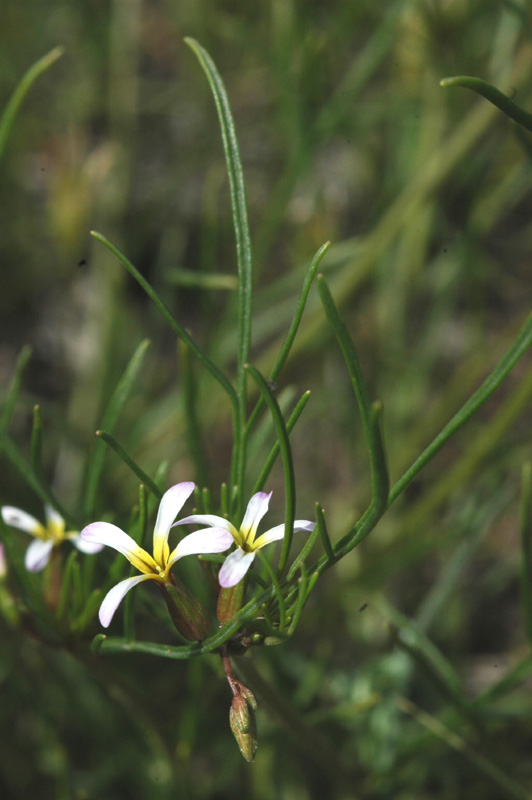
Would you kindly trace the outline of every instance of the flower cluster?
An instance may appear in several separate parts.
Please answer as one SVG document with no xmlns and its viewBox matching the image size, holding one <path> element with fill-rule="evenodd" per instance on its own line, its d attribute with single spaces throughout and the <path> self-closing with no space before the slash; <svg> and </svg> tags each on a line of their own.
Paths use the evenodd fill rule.
<svg viewBox="0 0 532 800">
<path fill-rule="evenodd" d="M 36 572 L 43 569 L 48 562 L 54 549 L 67 539 L 83 553 L 96 553 L 105 546 L 111 547 L 126 557 L 141 574 L 121 581 L 108 592 L 100 607 L 99 616 L 102 626 L 108 627 L 119 605 L 129 590 L 138 584 L 149 580 L 156 581 L 163 588 L 169 589 L 177 584 L 170 572 L 176 562 L 187 555 L 214 554 L 225 552 L 235 545 L 235 549 L 226 557 L 219 572 L 218 580 L 221 588 L 232 588 L 245 578 L 258 550 L 270 543 L 284 538 L 285 524 L 278 525 L 257 536 L 258 526 L 268 509 L 271 493 L 257 492 L 250 500 L 239 529 L 224 517 L 208 514 L 193 514 L 175 522 L 176 517 L 194 490 L 195 483 L 183 482 L 171 487 L 161 498 L 153 534 L 153 556 L 136 543 L 133 538 L 116 525 L 103 521 L 93 522 L 82 529 L 81 533 L 67 529 L 64 519 L 50 505 L 45 507 L 45 526 L 30 514 L 11 506 L 2 506 L 1 513 L 5 523 L 30 534 L 35 538 L 26 551 L 25 564 L 29 571 Z M 170 551 L 168 540 L 171 528 L 184 525 L 199 525 L 200 529 L 187 535 Z M 307 520 L 295 520 L 294 531 L 312 531 L 315 523 Z"/>
<path fill-rule="evenodd" d="M 99 616 L 102 626 L 108 627 L 119 604 L 130 589 L 143 581 L 152 580 L 164 585 L 170 582 L 170 570 L 179 559 L 187 555 L 223 552 L 231 546 L 232 538 L 226 531 L 213 530 L 208 536 L 202 531 L 185 536 L 170 553 L 168 538 L 171 525 L 184 504 L 195 488 L 194 482 L 186 482 L 175 485 L 166 492 L 161 499 L 153 535 L 153 556 L 141 547 L 125 532 L 113 524 L 101 521 L 92 523 L 82 530 L 81 535 L 84 541 L 109 546 L 122 553 L 141 574 L 124 580 L 112 588 L 105 597 L 100 608 Z"/>
<path fill-rule="evenodd" d="M 10 506 L 2 506 L 1 511 L 4 523 L 30 534 L 35 537 L 27 549 L 25 557 L 25 565 L 28 571 L 33 572 L 41 571 L 49 561 L 53 550 L 61 545 L 63 541 L 68 540 L 79 550 L 84 553 L 93 554 L 100 551 L 103 545 L 83 540 L 78 531 L 66 530 L 66 524 L 64 519 L 53 507 L 45 505 L 45 516 L 46 524 L 44 525 L 33 516 L 18 508 Z"/>
</svg>

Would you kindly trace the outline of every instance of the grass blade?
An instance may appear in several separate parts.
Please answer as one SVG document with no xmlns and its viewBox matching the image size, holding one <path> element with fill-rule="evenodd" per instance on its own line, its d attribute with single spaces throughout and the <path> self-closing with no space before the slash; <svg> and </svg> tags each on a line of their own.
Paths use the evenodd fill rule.
<svg viewBox="0 0 532 800">
<path fill-rule="evenodd" d="M 14 124 L 20 107 L 26 95 L 35 81 L 49 68 L 53 65 L 57 59 L 61 57 L 64 51 L 63 47 L 56 47 L 30 67 L 21 80 L 12 95 L 0 119 L 0 159 L 1 159 Z"/>
</svg>

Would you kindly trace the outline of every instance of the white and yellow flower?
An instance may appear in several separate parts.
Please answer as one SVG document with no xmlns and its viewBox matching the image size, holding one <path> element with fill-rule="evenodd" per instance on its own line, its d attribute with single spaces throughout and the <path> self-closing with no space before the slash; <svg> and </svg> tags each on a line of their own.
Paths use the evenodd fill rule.
<svg viewBox="0 0 532 800">
<path fill-rule="evenodd" d="M 10 506 L 2 506 L 1 512 L 5 524 L 21 530 L 35 537 L 33 542 L 29 546 L 25 555 L 25 565 L 29 572 L 40 572 L 47 564 L 54 548 L 58 547 L 63 541 L 68 540 L 80 551 L 89 554 L 93 554 L 101 550 L 104 545 L 94 544 L 82 540 L 78 531 L 72 530 L 66 530 L 66 522 L 59 513 L 51 506 L 45 504 L 45 525 L 28 513 L 18 508 Z"/>
<path fill-rule="evenodd" d="M 229 532 L 237 548 L 227 556 L 220 570 L 218 578 L 220 585 L 224 588 L 234 587 L 245 576 L 251 565 L 258 550 L 272 542 L 283 539 L 285 534 L 285 524 L 274 527 L 257 537 L 257 530 L 260 522 L 268 509 L 269 502 L 272 493 L 258 492 L 250 499 L 241 525 L 239 529 L 226 519 L 215 515 L 193 515 L 178 521 L 175 525 L 191 524 L 206 525 L 220 533 Z M 315 528 L 315 523 L 307 520 L 295 520 L 293 532 L 303 531 L 310 532 Z M 207 532 L 208 528 L 195 532 L 198 536 Z"/>
<path fill-rule="evenodd" d="M 195 488 L 195 484 L 189 481 L 172 486 L 162 497 L 159 508 L 153 535 L 153 556 L 141 547 L 126 533 L 115 525 L 105 522 L 94 522 L 81 530 L 81 538 L 88 543 L 95 543 L 111 547 L 124 555 L 141 574 L 121 581 L 108 592 L 100 607 L 99 618 L 102 626 L 108 627 L 118 606 L 129 590 L 143 581 L 152 580 L 164 585 L 171 582 L 170 572 L 174 564 L 184 556 L 195 554 L 221 553 L 231 546 L 233 539 L 226 529 L 204 530 L 185 536 L 170 553 L 168 542 L 169 531 L 173 521 Z"/>
</svg>

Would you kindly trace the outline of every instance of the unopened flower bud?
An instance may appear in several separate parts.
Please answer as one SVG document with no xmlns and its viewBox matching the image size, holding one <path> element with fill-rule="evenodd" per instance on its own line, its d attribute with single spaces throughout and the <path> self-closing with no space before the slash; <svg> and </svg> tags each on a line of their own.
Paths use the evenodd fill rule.
<svg viewBox="0 0 532 800">
<path fill-rule="evenodd" d="M 252 693 L 244 687 L 245 693 L 239 694 L 234 697 L 232 703 L 229 716 L 230 722 L 230 726 L 241 753 L 247 762 L 253 762 L 258 745 L 256 723 L 254 711 L 256 707 L 256 702 Z"/>
</svg>

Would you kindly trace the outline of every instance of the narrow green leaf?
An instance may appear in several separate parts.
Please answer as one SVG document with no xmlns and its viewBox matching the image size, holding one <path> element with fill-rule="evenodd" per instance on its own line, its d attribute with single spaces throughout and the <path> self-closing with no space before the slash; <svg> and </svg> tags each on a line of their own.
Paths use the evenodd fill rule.
<svg viewBox="0 0 532 800">
<path fill-rule="evenodd" d="M 79 632 L 83 632 L 92 621 L 97 611 L 102 600 L 102 592 L 100 588 L 96 588 L 89 596 L 84 607 L 75 622 L 71 626 L 72 631 Z"/>
<path fill-rule="evenodd" d="M 280 447 L 279 440 L 276 440 L 266 460 L 263 468 L 257 479 L 252 494 L 262 490 L 274 464 L 280 452 Z M 311 393 L 308 389 L 303 395 L 296 405 L 292 413 L 286 423 L 286 429 L 289 435 L 291 433 L 301 414 L 311 396 Z"/>
<path fill-rule="evenodd" d="M 236 400 L 235 390 L 223 372 L 216 367 L 199 347 L 184 328 L 182 328 L 148 282 L 119 249 L 101 234 L 95 231 L 90 231 L 93 238 L 105 245 L 117 258 L 144 290 L 178 337 L 186 344 L 222 387 L 234 404 Z"/>
<path fill-rule="evenodd" d="M 246 369 L 252 376 L 271 413 L 278 440 L 283 463 L 285 491 L 285 531 L 278 568 L 279 576 L 283 572 L 289 555 L 293 534 L 295 515 L 295 477 L 288 431 L 277 401 L 264 377 L 252 365 L 246 365 Z"/>
<path fill-rule="evenodd" d="M 64 48 L 60 47 L 56 47 L 32 65 L 25 74 L 14 91 L 0 119 L 0 159 L 1 159 L 21 105 L 26 95 L 33 84 L 47 69 L 51 67 L 56 60 L 62 56 Z"/>
<path fill-rule="evenodd" d="M 234 123 L 226 90 L 221 77 L 209 53 L 194 38 L 185 38 L 186 43 L 196 55 L 209 83 L 218 115 L 230 188 L 233 222 L 235 232 L 238 275 L 238 320 L 237 379 L 238 412 L 234 417 L 233 444 L 231 479 L 233 487 L 237 486 L 236 501 L 236 512 L 239 517 L 242 511 L 246 454 L 245 439 L 245 423 L 247 407 L 247 383 L 245 367 L 249 357 L 252 327 L 252 287 L 253 273 L 252 254 L 243 171 Z"/>
<path fill-rule="evenodd" d="M 73 566 L 78 557 L 78 552 L 73 548 L 67 559 L 62 573 L 61 586 L 58 604 L 55 613 L 56 620 L 61 621 L 65 616 L 70 604 L 73 573 Z"/>
<path fill-rule="evenodd" d="M 300 564 L 301 575 L 298 581 L 298 590 L 297 599 L 293 609 L 291 622 L 287 632 L 288 636 L 292 636 L 297 626 L 303 610 L 308 594 L 308 577 L 307 572 L 303 563 Z"/>
<path fill-rule="evenodd" d="M 530 800 L 530 792 L 519 784 L 511 777 L 507 775 L 494 762 L 492 754 L 488 757 L 478 751 L 460 735 L 449 728 L 437 718 L 424 711 L 408 699 L 400 696 L 396 701 L 397 706 L 405 713 L 409 714 L 434 735 L 461 754 L 484 774 L 488 776 L 492 783 L 500 786 L 504 793 L 505 798 L 515 798 L 515 800 Z"/>
<path fill-rule="evenodd" d="M 31 462 L 35 473 L 44 478 L 43 455 L 43 426 L 41 409 L 39 405 L 35 405 L 33 411 L 33 422 L 31 440 Z"/>
<path fill-rule="evenodd" d="M 289 355 L 298 330 L 300 325 L 310 290 L 318 268 L 331 243 L 326 241 L 320 248 L 314 256 L 303 283 L 299 299 L 298 300 L 292 322 L 269 377 L 269 381 L 276 381 Z M 247 423 L 246 431 L 247 435 L 254 425 L 259 414 L 264 406 L 264 400 L 261 395 Z"/>
<path fill-rule="evenodd" d="M 126 368 L 114 391 L 102 418 L 101 427 L 105 429 L 107 437 L 112 432 L 120 417 L 126 404 L 130 397 L 137 379 L 141 371 L 145 355 L 150 342 L 145 339 L 138 347 Z M 91 454 L 88 461 L 85 483 L 84 504 L 85 517 L 90 518 L 94 513 L 97 495 L 105 461 L 106 449 L 104 442 L 98 441 Z"/>
<path fill-rule="evenodd" d="M 439 84 L 443 88 L 458 86 L 468 88 L 485 98 L 510 118 L 527 130 L 532 132 L 532 114 L 525 111 L 494 86 L 478 78 L 470 76 L 457 76 L 442 79 Z"/>
<path fill-rule="evenodd" d="M 474 414 L 502 383 L 532 343 L 532 314 L 530 314 L 510 347 L 502 359 L 477 391 L 472 395 L 404 474 L 391 490 L 388 504 L 391 505 L 394 501 L 414 479 L 428 462 L 436 455 L 449 440 Z"/>
<path fill-rule="evenodd" d="M 473 699 L 473 704 L 477 707 L 481 709 L 486 708 L 495 701 L 508 695 L 520 686 L 526 685 L 532 675 L 532 655 L 528 652 L 516 665 L 509 669 L 501 679 L 492 684 L 484 691 Z"/>
<path fill-rule="evenodd" d="M 383 599 L 379 599 L 376 604 L 380 611 L 388 618 L 395 630 L 397 644 L 411 656 L 416 664 L 423 670 L 462 716 L 475 727 L 479 727 L 479 716 L 466 696 L 459 676 L 452 665 L 426 635 L 411 621 Z"/>
<path fill-rule="evenodd" d="M 85 597 L 83 589 L 83 585 L 81 571 L 79 560 L 75 559 L 72 564 L 72 603 L 71 616 L 75 617 L 80 614 L 84 607 L 85 603 Z"/>
<path fill-rule="evenodd" d="M 243 172 L 234 123 L 224 83 L 209 53 L 194 38 L 185 38 L 185 42 L 194 52 L 208 80 L 213 96 L 219 119 L 230 188 L 234 228 L 235 232 L 239 283 L 238 293 L 239 299 L 238 328 L 238 383 L 240 400 L 245 402 L 245 391 L 246 379 L 243 366 L 248 362 L 251 339 L 252 309 L 252 256 Z"/>
<path fill-rule="evenodd" d="M 190 354 L 190 349 L 182 343 L 180 349 L 182 382 L 186 422 L 185 431 L 189 451 L 195 467 L 195 480 L 202 486 L 210 486 L 209 467 L 200 415 L 198 411 L 198 401 L 197 382 Z"/>
<path fill-rule="evenodd" d="M 37 474 L 31 465 L 24 458 L 17 447 L 9 436 L 0 432 L 0 451 L 4 452 L 6 456 L 19 472 L 22 477 L 31 488 L 44 502 L 49 504 L 55 508 L 72 529 L 77 529 L 78 525 L 70 513 L 61 505 L 48 485 L 41 476 Z"/>
<path fill-rule="evenodd" d="M 189 270 L 181 268 L 170 269 L 165 272 L 165 278 L 168 283 L 186 287 L 195 288 L 205 290 L 228 290 L 235 291 L 238 287 L 238 278 L 232 274 L 211 273 L 199 272 L 195 270 Z"/>
<path fill-rule="evenodd" d="M 306 541 L 302 549 L 292 564 L 287 575 L 287 581 L 291 581 L 293 578 L 297 570 L 303 568 L 305 559 L 307 558 L 320 535 L 320 530 L 317 524 L 314 529 Z M 326 563 L 329 563 L 328 559 Z"/>
<path fill-rule="evenodd" d="M 372 403 L 359 360 L 353 343 L 348 331 L 339 314 L 323 275 L 318 275 L 318 286 L 320 297 L 328 320 L 332 328 L 343 355 L 352 383 L 361 417 L 362 425 L 369 451 L 372 486 L 372 497 L 370 506 L 365 515 L 368 522 L 364 528 L 364 535 L 368 534 L 388 505 L 389 475 L 381 425 L 382 405 L 379 401 Z M 335 557 L 339 558 L 355 546 L 361 540 L 353 535 L 353 531 L 337 543 L 334 550 Z"/>
<path fill-rule="evenodd" d="M 220 493 L 220 501 L 221 515 L 227 518 L 228 512 L 229 514 L 228 495 L 227 485 L 225 482 L 221 484 Z"/>
<path fill-rule="evenodd" d="M 145 548 L 147 544 L 147 535 L 149 511 L 148 508 L 148 501 L 146 487 L 143 483 L 139 487 L 139 521 L 138 525 L 139 529 L 138 539 L 137 540 L 141 547 Z"/>
<path fill-rule="evenodd" d="M 274 570 L 266 554 L 259 551 L 259 556 L 266 569 L 275 593 L 275 598 L 277 602 L 279 613 L 279 630 L 284 632 L 286 625 L 286 611 L 284 598 L 281 589 L 280 585 Z"/>
<path fill-rule="evenodd" d="M 163 497 L 163 493 L 157 485 L 127 453 L 112 435 L 102 430 L 98 430 L 95 435 L 103 440 L 121 459 L 126 465 L 159 500 Z"/>
<path fill-rule="evenodd" d="M 327 558 L 331 564 L 336 560 L 327 529 L 325 521 L 325 514 L 319 502 L 315 503 L 316 524 Z"/>
<path fill-rule="evenodd" d="M 532 643 L 532 464 L 528 462 L 523 465 L 522 474 L 521 509 L 520 524 L 522 557 L 521 566 L 521 589 L 527 634 Z"/>
<path fill-rule="evenodd" d="M 23 376 L 31 355 L 32 351 L 30 346 L 26 345 L 21 350 L 16 363 L 14 372 L 8 387 L 0 415 L 0 431 L 7 432 L 16 403 L 18 399 Z"/>
<path fill-rule="evenodd" d="M 205 513 L 212 514 L 212 504 L 210 491 L 208 487 L 203 487 L 201 491 L 202 495 L 202 505 Z"/>
</svg>

